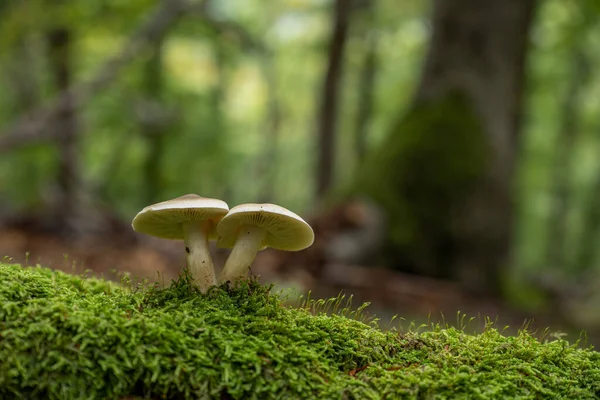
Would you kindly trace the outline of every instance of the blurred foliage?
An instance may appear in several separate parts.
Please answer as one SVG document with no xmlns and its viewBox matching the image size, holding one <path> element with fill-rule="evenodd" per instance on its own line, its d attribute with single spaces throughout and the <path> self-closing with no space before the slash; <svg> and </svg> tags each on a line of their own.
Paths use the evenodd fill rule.
<svg viewBox="0 0 600 400">
<path fill-rule="evenodd" d="M 259 0 L 209 2 L 198 10 L 191 11 L 169 32 L 161 48 L 162 82 L 158 108 L 149 110 L 143 72 L 153 52 L 144 50 L 120 73 L 109 89 L 96 95 L 79 116 L 81 166 L 87 189 L 127 220 L 146 204 L 144 171 L 150 149 L 142 130 L 141 118 L 160 114 L 165 138 L 159 163 L 161 173 L 154 177 L 161 199 L 192 192 L 226 199 L 231 205 L 262 198 L 302 212 L 313 208 L 315 117 L 318 106 L 317 94 L 326 60 L 326 45 L 330 27 L 330 2 L 323 0 L 281 0 L 268 5 Z M 514 264 L 518 273 L 543 270 L 548 239 L 546 232 L 553 205 L 551 189 L 554 154 L 574 46 L 582 50 L 590 66 L 589 77 L 580 90 L 579 124 L 568 183 L 574 196 L 568 214 L 567 256 L 572 263 L 582 238 L 599 233 L 585 231 L 586 211 L 597 202 L 594 183 L 600 176 L 600 79 L 598 75 L 600 36 L 600 3 L 594 0 L 547 0 L 540 2 L 529 59 L 526 106 L 515 200 L 518 206 L 518 224 L 515 239 Z M 75 36 L 75 77 L 82 82 L 94 76 L 102 64 L 117 51 L 158 2 L 147 0 L 123 1 L 109 0 L 85 1 L 9 0 L 0 1 L 0 133 L 37 106 L 50 102 L 56 95 L 49 75 L 45 35 L 54 25 L 68 26 Z M 382 142 L 416 87 L 429 31 L 429 1 L 377 0 L 371 21 L 361 11 L 353 14 L 346 63 L 338 145 L 337 180 L 339 187 L 351 182 L 359 165 L 355 149 L 355 122 L 361 66 L 371 42 L 366 38 L 377 35 L 377 66 L 373 113 L 368 124 L 367 147 Z M 57 170 L 56 148 L 43 143 L 0 154 L 0 205 L 16 213 L 40 207 L 53 192 Z M 277 132 L 267 133 L 272 122 L 269 106 L 275 100 L 280 118 Z M 264 169 L 264 156 L 274 149 L 274 166 Z M 263 192 L 269 181 L 272 193 Z"/>
<path fill-rule="evenodd" d="M 267 10 L 257 1 L 240 2 L 228 1 L 209 3 L 205 16 L 190 13 L 169 33 L 164 46 L 164 90 L 160 106 L 170 114 L 159 180 L 163 199 L 187 192 L 197 192 L 207 196 L 225 197 L 233 204 L 256 199 L 265 180 L 273 181 L 274 192 L 269 200 L 299 210 L 310 208 L 312 192 L 312 153 L 315 121 L 313 117 L 318 105 L 315 91 L 319 84 L 326 57 L 324 51 L 328 33 L 329 4 L 314 0 L 281 1 Z M 82 81 L 94 75 L 103 61 L 115 53 L 156 2 L 141 0 L 125 4 L 109 1 L 78 3 L 66 0 L 52 5 L 39 1 L 25 5 L 18 2 L 6 3 L 2 14 L 0 60 L 2 86 L 10 89 L 0 97 L 0 128 L 8 128 L 18 115 L 14 110 L 13 68 L 21 68 L 17 47 L 24 44 L 31 54 L 31 77 L 37 85 L 36 102 L 42 103 L 54 97 L 47 75 L 44 33 L 50 23 L 65 22 L 76 32 L 77 75 Z M 139 117 L 135 110 L 143 98 L 142 71 L 151 54 L 141 54 L 120 75 L 111 88 L 95 97 L 83 113 L 81 151 L 86 181 L 126 219 L 144 205 L 142 170 L 148 148 L 139 131 Z M 409 2 L 399 9 L 392 0 L 378 2 L 378 25 L 370 27 L 381 37 L 382 68 L 378 73 L 375 114 L 371 123 L 374 140 L 383 137 L 389 116 L 397 112 L 399 99 L 408 98 L 424 44 L 423 6 Z M 0 196 L 18 210 L 38 205 L 52 187 L 52 177 L 57 173 L 51 146 L 41 145 L 0 156 Z M 339 178 L 351 178 L 353 163 L 351 118 L 342 118 Z M 358 34 L 350 42 L 346 87 L 356 87 L 357 71 L 365 44 Z M 276 96 L 281 113 L 277 143 L 271 143 L 264 133 L 268 123 L 267 96 Z M 261 175 L 260 162 L 266 147 L 276 146 L 278 166 Z M 346 93 L 343 115 L 352 115 L 358 93 L 349 88 Z M 276 75 L 277 87 L 269 89 L 265 58 Z M 244 39 L 259 43 L 266 51 L 256 51 Z M 240 36 L 226 25 L 230 21 L 244 33 Z"/>
</svg>

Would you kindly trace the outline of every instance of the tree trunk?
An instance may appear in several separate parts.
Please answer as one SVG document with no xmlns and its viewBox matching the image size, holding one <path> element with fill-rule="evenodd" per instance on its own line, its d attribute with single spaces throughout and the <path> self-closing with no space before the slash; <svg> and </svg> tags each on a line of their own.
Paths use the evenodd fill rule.
<svg viewBox="0 0 600 400">
<path fill-rule="evenodd" d="M 584 49 L 581 49 L 579 44 L 575 43 L 571 61 L 571 68 L 567 91 L 561 108 L 563 112 L 560 128 L 555 146 L 555 157 L 553 161 L 552 189 L 551 198 L 554 207 L 550 216 L 546 246 L 546 266 L 552 268 L 563 269 L 569 265 L 566 257 L 566 240 L 568 228 L 568 214 L 571 201 L 571 182 L 570 178 L 573 171 L 573 151 L 579 128 L 580 91 L 584 86 L 589 74 L 589 65 Z M 582 248 L 576 264 L 591 262 L 592 253 L 587 249 Z M 596 224 L 596 213 L 592 213 L 593 218 L 585 220 L 585 224 Z M 585 237 L 580 246 L 586 243 Z"/>
<path fill-rule="evenodd" d="M 548 234 L 546 242 L 546 256 L 545 265 L 551 268 L 563 270 L 570 269 L 577 274 L 588 270 L 593 264 L 596 253 L 596 240 L 600 223 L 600 214 L 598 210 L 596 198 L 600 190 L 600 173 L 596 178 L 590 192 L 591 196 L 585 205 L 583 211 L 583 225 L 577 245 L 575 256 L 572 260 L 567 257 L 568 250 L 566 241 L 568 229 L 568 216 L 571 205 L 572 188 L 570 179 L 573 172 L 573 152 L 581 125 L 581 118 L 580 111 L 582 104 L 582 96 L 591 75 L 591 61 L 584 43 L 584 39 L 596 21 L 594 8 L 591 2 L 581 2 L 578 18 L 571 21 L 570 39 L 569 74 L 565 96 L 561 105 L 562 113 L 562 118 L 555 146 L 555 156 L 553 160 L 552 190 L 551 197 L 553 207 L 549 219 Z"/>
<path fill-rule="evenodd" d="M 230 79 L 229 60 L 223 43 L 218 39 L 213 42 L 212 46 L 214 61 L 217 72 L 217 79 L 210 92 L 212 115 L 212 133 L 216 139 L 217 147 L 226 153 L 229 151 L 228 144 L 230 141 L 230 131 L 227 118 L 227 96 Z M 223 168 L 212 176 L 212 184 L 215 188 L 219 187 L 220 198 L 231 198 L 235 192 L 235 182 L 233 182 L 231 173 L 227 168 Z"/>
<path fill-rule="evenodd" d="M 74 108 L 70 103 L 74 99 L 67 95 L 63 100 L 62 105 L 55 118 L 55 124 L 50 126 L 57 131 L 56 140 L 58 151 L 58 171 L 57 180 L 58 196 L 56 208 L 57 223 L 67 230 L 74 230 L 74 222 L 71 217 L 73 213 L 78 207 L 78 190 L 81 182 L 79 172 L 79 151 L 76 136 L 78 128 Z M 49 54 L 50 68 L 57 92 L 62 93 L 68 93 L 73 82 L 72 59 L 72 32 L 66 27 L 59 26 L 52 29 L 47 35 Z"/>
<path fill-rule="evenodd" d="M 351 0 L 335 0 L 334 9 L 334 25 L 329 46 L 328 64 L 325 76 L 318 121 L 318 152 L 316 182 L 316 196 L 317 202 L 321 202 L 329 189 L 333 178 L 334 171 L 336 142 L 335 138 L 338 106 L 342 73 L 344 51 L 349 22 Z"/>
<path fill-rule="evenodd" d="M 435 0 L 432 21 L 433 31 L 423 72 L 410 110 L 398 122 L 380 148 L 369 155 L 360 184 L 382 206 L 388 215 L 391 254 L 395 265 L 402 269 L 443 278 L 459 280 L 469 289 L 492 294 L 499 294 L 501 269 L 508 261 L 512 214 L 511 190 L 517 147 L 528 35 L 534 9 L 534 0 Z"/>
<path fill-rule="evenodd" d="M 9 72 L 11 79 L 11 96 L 14 98 L 13 103 L 14 107 L 12 111 L 17 115 L 24 114 L 28 112 L 37 105 L 39 97 L 37 78 L 35 68 L 36 58 L 31 48 L 32 46 L 31 39 L 27 33 L 16 40 L 14 50 L 14 62 L 11 63 Z"/>
<path fill-rule="evenodd" d="M 356 120 L 355 148 L 358 165 L 364 160 L 367 148 L 367 140 L 369 124 L 372 121 L 374 88 L 378 62 L 377 58 L 378 36 L 373 29 L 376 25 L 375 16 L 376 0 L 366 0 L 360 10 L 356 10 L 365 20 L 366 26 L 364 30 L 366 51 L 360 73 L 358 104 Z"/>
<path fill-rule="evenodd" d="M 597 245 L 600 234 L 600 207 L 598 207 L 598 198 L 600 194 L 600 171 L 597 171 L 593 185 L 588 196 L 587 202 L 583 212 L 583 226 L 579 235 L 578 247 L 572 270 L 574 277 L 581 277 L 586 272 L 594 269 L 597 254 Z"/>
<path fill-rule="evenodd" d="M 163 82 L 163 68 L 162 59 L 164 37 L 157 39 L 151 58 L 144 66 L 143 77 L 143 86 L 142 90 L 144 97 L 139 105 L 138 114 L 140 121 L 141 132 L 147 144 L 148 148 L 144 164 L 144 187 L 146 191 L 145 200 L 147 204 L 157 203 L 162 187 L 161 183 L 162 177 L 161 171 L 164 149 L 163 145 L 167 120 L 166 111 L 162 102 Z"/>
<path fill-rule="evenodd" d="M 267 106 L 265 122 L 264 150 L 260 157 L 258 171 L 258 178 L 262 183 L 259 198 L 259 202 L 272 202 L 275 194 L 275 181 L 277 177 L 276 171 L 281 120 L 281 110 L 278 95 L 277 72 L 275 66 L 274 54 L 267 54 L 262 56 L 262 69 L 267 89 Z"/>
</svg>

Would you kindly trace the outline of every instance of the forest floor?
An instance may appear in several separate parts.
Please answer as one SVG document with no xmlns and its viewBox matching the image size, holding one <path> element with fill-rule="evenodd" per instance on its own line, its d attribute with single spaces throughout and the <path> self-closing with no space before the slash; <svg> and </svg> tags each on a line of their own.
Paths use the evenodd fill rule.
<svg viewBox="0 0 600 400">
<path fill-rule="evenodd" d="M 263 284 L 274 282 L 281 288 L 291 288 L 300 295 L 311 291 L 311 298 L 333 298 L 342 292 L 353 297 L 353 304 L 356 308 L 365 302 L 371 303 L 366 312 L 380 319 L 380 325 L 385 328 L 394 315 L 399 317 L 392 323 L 406 329 L 412 321 L 417 324 L 443 322 L 454 326 L 461 325 L 460 316 L 476 317 L 470 326 L 476 333 L 484 329 L 488 317 L 499 327 L 509 326 L 508 332 L 514 333 L 525 324 L 541 336 L 547 326 L 554 332 L 565 332 L 569 341 L 576 342 L 582 329 L 586 330 L 588 344 L 600 347 L 600 330 L 568 323 L 557 310 L 543 310 L 527 312 L 515 308 L 498 299 L 468 293 L 454 283 L 397 272 L 387 269 L 327 262 L 317 255 L 322 251 L 318 242 L 312 252 L 286 253 L 266 250 L 259 253 L 253 267 L 253 272 Z M 125 226 L 117 226 L 113 233 L 76 239 L 62 236 L 30 223 L 0 225 L 0 258 L 7 256 L 5 261 L 28 265 L 39 265 L 73 273 L 90 272 L 94 275 L 117 281 L 125 273 L 135 279 L 146 279 L 167 284 L 178 276 L 185 259 L 181 242 L 163 240 L 139 236 Z M 212 248 L 216 266 L 223 264 L 227 255 L 227 250 Z"/>
</svg>

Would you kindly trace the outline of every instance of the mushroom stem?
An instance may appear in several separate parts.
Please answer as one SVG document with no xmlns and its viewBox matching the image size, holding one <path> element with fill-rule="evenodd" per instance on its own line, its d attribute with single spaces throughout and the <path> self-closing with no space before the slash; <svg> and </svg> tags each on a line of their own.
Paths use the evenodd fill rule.
<svg viewBox="0 0 600 400">
<path fill-rule="evenodd" d="M 204 294 L 209 288 L 217 283 L 213 263 L 208 244 L 208 237 L 209 223 L 203 221 L 201 222 L 191 222 L 183 224 L 184 241 L 186 249 L 187 266 L 195 282 Z"/>
<path fill-rule="evenodd" d="M 245 278 L 252 263 L 258 251 L 260 250 L 262 242 L 266 234 L 266 230 L 262 228 L 250 225 L 243 225 L 239 230 L 235 244 L 230 255 L 227 260 L 219 278 L 220 282 L 232 281 Z"/>
</svg>

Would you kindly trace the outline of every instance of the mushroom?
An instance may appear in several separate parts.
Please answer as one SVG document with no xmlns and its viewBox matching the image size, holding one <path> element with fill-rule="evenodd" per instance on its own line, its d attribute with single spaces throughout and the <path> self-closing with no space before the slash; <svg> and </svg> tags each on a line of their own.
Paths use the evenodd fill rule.
<svg viewBox="0 0 600 400">
<path fill-rule="evenodd" d="M 230 281 L 245 278 L 250 267 L 258 251 L 262 250 L 267 247 L 289 251 L 298 251 L 309 247 L 314 242 L 314 233 L 311 227 L 300 217 L 294 213 L 280 206 L 272 204 L 242 204 L 232 208 L 226 216 L 216 225 L 219 236 L 217 243 L 218 247 L 234 247 L 219 277 L 220 282 Z"/>
<path fill-rule="evenodd" d="M 194 280 L 204 293 L 211 286 L 217 283 L 212 259 L 208 245 L 209 239 L 216 239 L 216 224 L 228 212 L 229 208 L 225 202 L 217 199 L 205 198 L 195 194 L 188 194 L 177 198 L 152 205 L 146 207 L 136 215 L 132 222 L 133 229 L 138 232 L 165 239 L 183 239 L 186 247 L 187 259 L 187 265 Z"/>
</svg>

